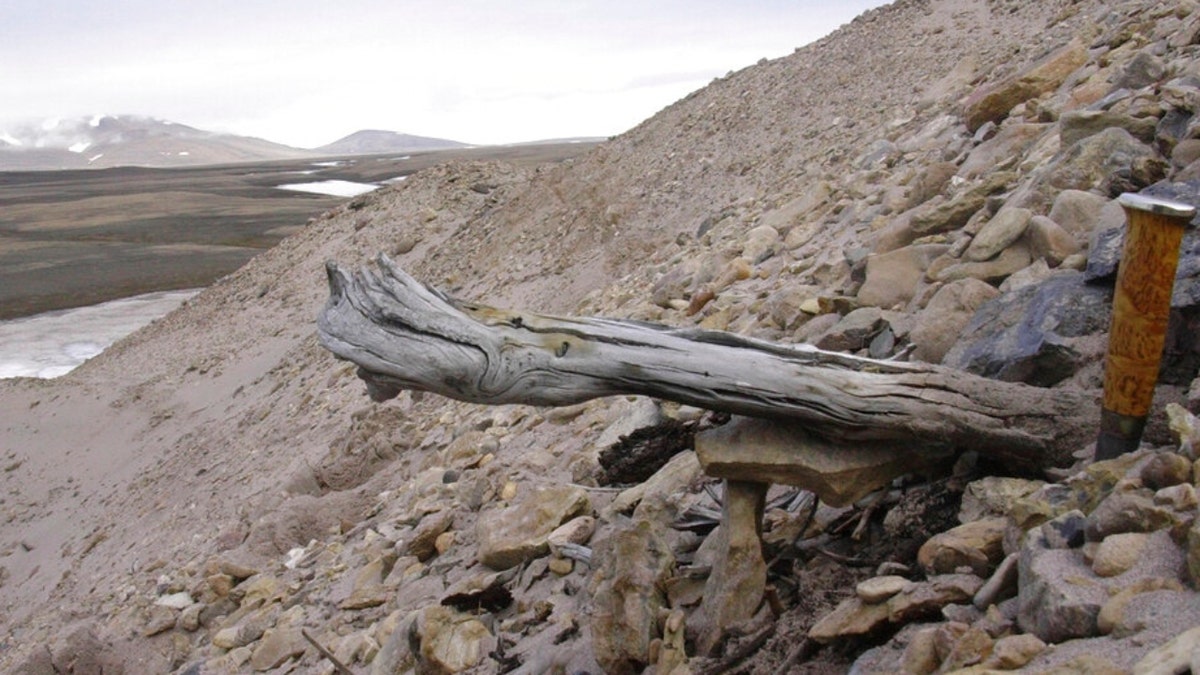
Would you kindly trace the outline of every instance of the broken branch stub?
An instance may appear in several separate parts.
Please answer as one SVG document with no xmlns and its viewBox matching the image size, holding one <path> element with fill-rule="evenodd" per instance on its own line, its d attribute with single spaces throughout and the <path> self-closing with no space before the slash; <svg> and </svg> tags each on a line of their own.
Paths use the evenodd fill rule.
<svg viewBox="0 0 1200 675">
<path fill-rule="evenodd" d="M 376 267 L 352 275 L 331 261 L 327 266 L 331 296 L 318 319 L 319 340 L 338 357 L 356 363 L 373 399 L 386 400 L 406 389 L 431 392 L 474 403 L 564 406 L 608 395 L 645 395 L 730 413 L 802 422 L 809 431 L 836 442 L 885 441 L 968 448 L 1028 468 L 1066 465 L 1093 434 L 1099 409 L 1095 392 L 1042 388 L 987 379 L 937 365 L 873 360 L 797 345 L 781 345 L 722 332 L 602 318 L 565 318 L 502 310 L 455 300 L 413 279 L 385 256 L 378 257 Z"/>
</svg>

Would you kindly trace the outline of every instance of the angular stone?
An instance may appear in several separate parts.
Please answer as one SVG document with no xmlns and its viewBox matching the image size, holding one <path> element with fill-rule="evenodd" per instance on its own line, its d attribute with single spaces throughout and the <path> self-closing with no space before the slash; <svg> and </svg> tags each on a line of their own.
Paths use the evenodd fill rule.
<svg viewBox="0 0 1200 675">
<path fill-rule="evenodd" d="M 392 594 L 392 590 L 382 584 L 385 576 L 395 561 L 395 553 L 390 553 L 383 556 L 377 557 L 361 568 L 356 575 L 350 595 L 339 603 L 340 609 L 357 610 L 378 606 L 384 604 Z"/>
<path fill-rule="evenodd" d="M 1027 267 L 1033 261 L 1028 246 L 1023 243 L 1018 243 L 1005 249 L 994 259 L 983 261 L 958 261 L 944 256 L 932 264 L 926 273 L 928 278 L 935 281 L 948 282 L 968 278 L 973 278 L 992 283 L 999 283 L 1009 276 Z"/>
<path fill-rule="evenodd" d="M 925 542 L 918 551 L 917 560 L 928 575 L 952 573 L 960 567 L 969 566 L 976 575 L 985 578 L 990 575 L 992 567 L 1000 562 L 1004 556 L 1002 543 L 1008 522 L 1005 517 L 994 517 L 966 523 L 934 536 Z"/>
<path fill-rule="evenodd" d="M 1048 643 L 1056 643 L 1069 639 L 1098 635 L 1097 617 L 1102 606 L 1109 598 L 1105 588 L 1093 575 L 1076 550 L 1046 548 L 1040 533 L 1031 532 L 1022 548 L 1019 560 L 1018 623 L 1025 632 L 1033 634 Z"/>
<path fill-rule="evenodd" d="M 486 512 L 480 515 L 476 530 L 480 545 L 478 557 L 481 563 L 494 569 L 507 569 L 528 560 L 545 555 L 549 552 L 548 535 L 564 522 L 574 517 L 591 512 L 591 504 L 586 492 L 582 488 L 567 486 L 536 487 L 519 503 L 509 507 Z"/>
<path fill-rule="evenodd" d="M 1039 529 L 1044 538 L 1047 547 L 1055 549 L 1063 549 L 1078 548 L 1085 543 L 1086 516 L 1080 509 L 1073 509 L 1057 515 L 1041 525 Z"/>
<path fill-rule="evenodd" d="M 1087 516 L 1086 533 L 1088 541 L 1101 541 L 1110 535 L 1129 532 L 1152 532 L 1172 525 L 1174 520 L 1170 511 L 1154 504 L 1152 495 L 1140 490 L 1115 493 L 1108 496 Z"/>
<path fill-rule="evenodd" d="M 966 100 L 964 114 L 969 131 L 973 132 L 989 121 L 998 122 L 1008 115 L 1009 111 L 1018 104 L 1052 91 L 1062 84 L 1074 71 L 1086 63 L 1088 50 L 1079 40 L 1074 41 L 1031 64 L 1009 78 L 976 91 Z"/>
<path fill-rule="evenodd" d="M 933 200 L 915 209 L 910 218 L 909 226 L 915 235 L 929 235 L 951 231 L 963 227 L 972 216 L 983 208 L 991 195 L 1004 191 L 1017 177 L 1016 173 L 1008 171 L 998 171 L 989 174 L 979 183 L 963 191 L 950 200 L 938 203 Z"/>
<path fill-rule="evenodd" d="M 893 443 L 858 443 L 851 445 L 834 444 L 807 433 L 803 424 L 736 416 L 728 424 L 697 434 L 695 440 L 696 453 L 706 473 L 711 476 L 742 481 L 795 485 L 814 492 L 821 501 L 831 506 L 849 505 L 869 493 L 888 484 L 897 477 L 945 459 L 949 455 L 929 447 L 907 452 Z"/>
<path fill-rule="evenodd" d="M 877 334 L 884 330 L 887 324 L 879 307 L 862 307 L 852 311 L 814 341 L 814 345 L 821 349 L 832 351 L 855 351 L 865 348 Z"/>
<path fill-rule="evenodd" d="M 953 646 L 942 662 L 943 672 L 957 672 L 970 666 L 978 664 L 990 657 L 994 650 L 995 642 L 989 634 L 980 628 L 972 626 L 962 633 L 955 641 Z"/>
<path fill-rule="evenodd" d="M 1111 127 L 1085 138 L 1069 148 L 1061 157 L 1039 171 L 1039 182 L 1043 190 L 1058 191 L 1067 189 L 1084 190 L 1097 190 L 1114 197 L 1122 191 L 1137 190 L 1159 180 L 1161 176 L 1142 175 L 1141 163 L 1158 159 L 1155 151 L 1135 138 L 1123 129 Z M 1114 177 L 1122 177 L 1132 182 L 1113 183 Z"/>
<path fill-rule="evenodd" d="M 290 659 L 303 654 L 308 646 L 307 642 L 303 637 L 299 628 L 277 628 L 266 631 L 252 653 L 250 660 L 250 665 L 254 671 L 264 671 L 279 667 Z"/>
<path fill-rule="evenodd" d="M 818 620 L 808 632 L 808 638 L 822 644 L 827 644 L 841 638 L 860 637 L 872 635 L 879 631 L 889 623 L 889 607 L 887 603 L 875 604 L 864 603 L 859 597 L 855 596 L 842 601 L 835 609 Z"/>
<path fill-rule="evenodd" d="M 1092 110 L 1076 110 L 1066 112 L 1060 117 L 1059 124 L 1061 143 L 1062 147 L 1066 148 L 1083 139 L 1110 128 L 1118 128 L 1123 129 L 1139 140 L 1146 143 L 1153 142 L 1158 120 L 1154 118 L 1138 118 L 1110 111 Z"/>
<path fill-rule="evenodd" d="M 894 623 L 905 623 L 935 616 L 947 605 L 969 603 L 984 583 L 983 579 L 971 574 L 946 574 L 931 577 L 925 582 L 913 583 L 907 586 L 899 593 L 891 597 L 886 603 L 889 610 L 889 619 Z"/>
<path fill-rule="evenodd" d="M 989 516 L 1004 516 L 1010 513 L 1017 500 L 1026 497 L 1046 485 L 1045 481 L 996 476 L 989 476 L 970 482 L 964 490 L 958 518 L 960 522 L 969 522 Z"/>
<path fill-rule="evenodd" d="M 592 610 L 591 632 L 595 657 L 606 673 L 640 673 L 650 662 L 652 641 L 660 635 L 658 624 L 660 613 L 667 607 L 666 582 L 672 573 L 675 562 L 662 525 L 655 521 L 643 519 L 632 523 L 627 520 L 615 523 L 594 545 L 594 570 L 591 582 Z"/>
<path fill-rule="evenodd" d="M 746 259 L 752 264 L 757 264 L 774 255 L 781 243 L 780 231 L 770 225 L 760 225 L 747 232 L 743 241 L 741 256 Z"/>
<path fill-rule="evenodd" d="M 943 244 L 924 244 L 908 246 L 884 253 L 870 255 L 867 259 L 865 280 L 857 295 L 858 301 L 864 305 L 887 309 L 904 304 L 911 300 L 926 271 L 933 260 L 945 253 L 949 247 Z"/>
<path fill-rule="evenodd" d="M 609 505 L 603 508 L 601 514 L 603 519 L 612 521 L 618 514 L 626 514 L 633 511 L 642 501 L 661 502 L 669 495 L 687 486 L 702 473 L 702 468 L 694 452 L 685 451 L 677 454 L 665 465 L 646 481 L 620 492 Z"/>
<path fill-rule="evenodd" d="M 930 363 L 939 363 L 959 338 L 960 333 L 980 306 L 999 295 L 998 291 L 991 285 L 977 279 L 969 278 L 948 283 L 940 288 L 926 306 L 917 316 L 909 338 L 911 344 L 915 345 L 912 357 Z"/>
<path fill-rule="evenodd" d="M 489 651 L 493 638 L 486 625 L 474 616 L 462 614 L 442 605 L 432 605 L 421 610 L 416 619 L 413 630 L 414 639 L 417 644 L 416 655 L 423 672 L 443 674 L 458 673 L 477 666 Z"/>
<path fill-rule="evenodd" d="M 997 167 L 1011 165 L 1014 159 L 1024 156 L 1027 150 L 1044 134 L 1053 129 L 1054 125 L 1048 124 L 1007 124 L 996 135 L 975 147 L 970 153 L 958 170 L 958 175 L 963 178 L 973 179 L 995 171 Z"/>
<path fill-rule="evenodd" d="M 1003 208 L 983 226 L 973 239 L 965 254 L 968 260 L 980 262 L 992 259 L 1019 239 L 1024 233 L 1033 214 L 1031 210 L 1020 208 Z"/>
<path fill-rule="evenodd" d="M 726 628 L 752 618 L 760 605 L 766 588 L 767 571 L 762 552 L 761 526 L 766 494 L 770 484 L 725 480 L 721 525 L 711 536 L 717 537 L 717 553 L 694 624 L 699 632 L 697 647 L 700 654 L 709 655 L 720 642 Z"/>
<path fill-rule="evenodd" d="M 452 526 L 454 519 L 453 511 L 446 510 L 427 515 L 419 522 L 405 548 L 405 554 L 415 556 L 422 563 L 437 555 L 436 542 L 437 538 Z"/>
<path fill-rule="evenodd" d="M 941 663 L 941 659 L 937 652 L 936 643 L 937 627 L 921 628 L 913 632 L 901 658 L 901 672 L 925 675 L 936 672 Z M 905 630 L 916 625 L 911 623 Z"/>
<path fill-rule="evenodd" d="M 1084 284 L 1083 274 L 1075 271 L 1060 271 L 1043 282 L 1005 294 L 982 305 L 965 329 L 959 341 L 945 356 L 943 364 L 996 379 L 1050 386 L 1073 374 L 1082 365 L 1078 352 L 1070 346 L 1068 339 L 1107 331 L 1111 320 L 1111 299 L 1109 290 Z"/>
</svg>

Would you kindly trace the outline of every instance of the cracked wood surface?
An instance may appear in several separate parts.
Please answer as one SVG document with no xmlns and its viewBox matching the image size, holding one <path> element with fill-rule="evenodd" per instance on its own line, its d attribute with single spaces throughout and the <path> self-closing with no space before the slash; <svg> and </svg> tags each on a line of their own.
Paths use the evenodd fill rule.
<svg viewBox="0 0 1200 675">
<path fill-rule="evenodd" d="M 601 318 L 567 318 L 496 309 L 452 298 L 415 280 L 383 255 L 374 267 L 352 274 L 330 261 L 327 266 L 331 296 L 317 321 L 320 342 L 338 357 L 355 362 L 373 400 L 387 400 L 406 390 L 427 391 L 474 403 L 564 406 L 608 395 L 645 395 L 730 413 L 803 422 L 811 432 L 837 442 L 894 441 L 907 447 L 951 445 L 975 450 L 1023 469 L 1071 464 L 1071 454 L 1092 440 L 1099 414 L 1098 393 L 1067 389 L 1048 389 L 988 379 L 938 365 L 874 360 L 797 345 L 782 345 L 716 331 Z"/>
</svg>

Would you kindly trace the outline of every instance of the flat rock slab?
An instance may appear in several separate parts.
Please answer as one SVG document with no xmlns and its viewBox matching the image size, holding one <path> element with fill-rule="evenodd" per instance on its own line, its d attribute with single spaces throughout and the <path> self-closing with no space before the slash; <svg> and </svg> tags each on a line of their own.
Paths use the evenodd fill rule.
<svg viewBox="0 0 1200 675">
<path fill-rule="evenodd" d="M 707 475 L 731 480 L 794 485 L 812 491 L 826 504 L 836 507 L 848 505 L 900 476 L 931 466 L 949 457 L 949 452 L 932 448 L 908 448 L 896 443 L 869 443 L 839 444 L 807 434 L 803 424 L 735 416 L 728 424 L 697 434 L 695 441 L 696 454 Z"/>
</svg>

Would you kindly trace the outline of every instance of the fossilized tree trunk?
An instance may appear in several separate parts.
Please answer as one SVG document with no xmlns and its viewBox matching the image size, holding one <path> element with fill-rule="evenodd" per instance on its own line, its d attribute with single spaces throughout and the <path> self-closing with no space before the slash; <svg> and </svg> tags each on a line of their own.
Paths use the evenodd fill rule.
<svg viewBox="0 0 1200 675">
<path fill-rule="evenodd" d="M 743 415 L 801 421 L 813 433 L 837 442 L 893 440 L 908 447 L 955 445 L 1027 468 L 1065 465 L 1094 436 L 1099 407 L 1096 393 L 1000 382 L 935 365 L 865 359 L 804 346 L 780 345 L 720 332 L 600 318 L 561 318 L 492 308 L 455 300 L 415 280 L 382 255 L 376 269 L 350 274 L 333 263 L 327 265 L 331 295 L 318 321 L 320 341 L 337 356 L 356 363 L 373 399 L 387 400 L 405 389 L 434 392 L 454 399 L 489 404 L 569 405 L 602 396 L 640 394 Z"/>
</svg>

